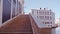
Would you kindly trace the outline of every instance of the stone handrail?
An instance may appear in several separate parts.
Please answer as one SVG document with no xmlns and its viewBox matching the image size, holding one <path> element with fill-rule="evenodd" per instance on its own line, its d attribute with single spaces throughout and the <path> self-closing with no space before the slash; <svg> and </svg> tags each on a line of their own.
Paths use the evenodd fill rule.
<svg viewBox="0 0 60 34">
<path fill-rule="evenodd" d="M 40 29 L 33 18 L 31 15 L 29 15 L 32 27 L 33 33 L 34 34 L 40 34 L 39 29 L 40 31 Z"/>
</svg>

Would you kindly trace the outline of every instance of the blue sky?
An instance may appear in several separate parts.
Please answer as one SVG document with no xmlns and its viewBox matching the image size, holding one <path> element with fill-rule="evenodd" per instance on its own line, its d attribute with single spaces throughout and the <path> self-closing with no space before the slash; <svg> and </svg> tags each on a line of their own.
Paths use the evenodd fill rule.
<svg viewBox="0 0 60 34">
<path fill-rule="evenodd" d="M 60 0 L 25 0 L 24 9 L 24 10 L 27 14 L 31 8 L 47 8 L 52 10 L 55 14 L 56 18 L 59 18 L 60 16 Z"/>
</svg>

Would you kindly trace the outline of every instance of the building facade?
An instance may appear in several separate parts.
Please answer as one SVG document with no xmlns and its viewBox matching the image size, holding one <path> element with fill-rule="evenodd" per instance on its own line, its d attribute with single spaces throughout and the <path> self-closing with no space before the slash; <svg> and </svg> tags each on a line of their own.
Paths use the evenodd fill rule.
<svg viewBox="0 0 60 34">
<path fill-rule="evenodd" d="M 43 9 L 39 8 L 41 9 L 31 9 L 31 14 L 30 12 L 31 15 L 34 19 L 38 27 L 41 28 L 41 31 L 39 32 L 43 31 L 45 32 L 43 33 L 48 33 L 49 30 L 49 33 L 54 34 L 55 34 L 55 27 L 54 29 L 55 25 L 55 15 L 53 11 L 51 9 L 49 10 L 45 8 Z M 44 31 L 45 30 L 46 30 L 48 31 Z M 42 34 L 42 33 L 41 32 L 41 34 Z"/>
<path fill-rule="evenodd" d="M 1 24 L 10 19 L 11 18 L 12 18 L 20 14 L 22 14 L 23 10 L 22 12 L 23 8 L 22 10 L 23 6 L 22 8 L 23 4 L 21 2 L 23 1 L 15 0 L 0 0 L 0 8 L 1 6 L 0 11 L 0 22 Z"/>
</svg>

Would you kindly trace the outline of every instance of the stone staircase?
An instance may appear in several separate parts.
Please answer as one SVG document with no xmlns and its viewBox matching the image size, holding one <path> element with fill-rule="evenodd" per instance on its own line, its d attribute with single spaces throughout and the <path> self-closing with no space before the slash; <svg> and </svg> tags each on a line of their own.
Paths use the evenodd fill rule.
<svg viewBox="0 0 60 34">
<path fill-rule="evenodd" d="M 21 15 L 17 17 L 12 20 L 4 25 L 5 26 L 1 26 L 0 30 L 0 34 L 33 34 L 32 29 L 31 22 L 29 16 L 30 15 Z"/>
</svg>

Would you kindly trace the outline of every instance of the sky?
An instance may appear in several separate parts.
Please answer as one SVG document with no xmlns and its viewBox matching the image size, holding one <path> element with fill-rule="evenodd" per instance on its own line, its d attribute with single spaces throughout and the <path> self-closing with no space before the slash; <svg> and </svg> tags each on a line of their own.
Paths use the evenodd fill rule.
<svg viewBox="0 0 60 34">
<path fill-rule="evenodd" d="M 58 18 L 60 17 L 60 0 L 23 0 L 25 1 L 24 4 L 24 11 L 27 13 L 29 13 L 29 9 L 30 10 L 33 8 L 46 8 L 50 9 L 55 13 L 55 17 Z"/>
</svg>

